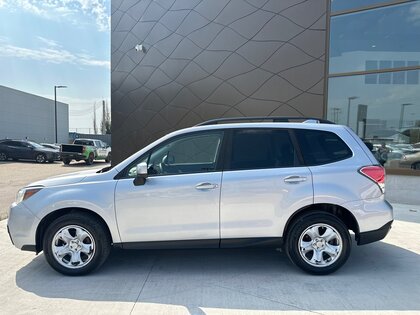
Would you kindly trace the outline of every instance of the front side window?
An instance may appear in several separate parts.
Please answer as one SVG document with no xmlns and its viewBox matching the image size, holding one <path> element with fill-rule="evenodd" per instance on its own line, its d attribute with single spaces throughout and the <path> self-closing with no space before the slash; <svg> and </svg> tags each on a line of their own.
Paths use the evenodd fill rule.
<svg viewBox="0 0 420 315">
<path fill-rule="evenodd" d="M 215 171 L 223 136 L 223 132 L 211 132 L 191 134 L 186 136 L 182 136 L 164 143 L 153 149 L 150 154 L 144 156 L 131 167 L 128 173 L 129 178 L 135 176 L 135 165 L 142 162 L 147 162 L 149 175 L 172 175 L 179 174 L 198 173 Z"/>
<path fill-rule="evenodd" d="M 232 151 L 230 165 L 227 170 L 265 169 L 270 168 L 291 167 L 296 166 L 298 163 L 294 147 L 291 141 L 288 131 L 279 129 L 275 130 L 267 129 L 247 129 L 243 130 L 235 130 L 233 135 L 232 144 Z"/>
</svg>

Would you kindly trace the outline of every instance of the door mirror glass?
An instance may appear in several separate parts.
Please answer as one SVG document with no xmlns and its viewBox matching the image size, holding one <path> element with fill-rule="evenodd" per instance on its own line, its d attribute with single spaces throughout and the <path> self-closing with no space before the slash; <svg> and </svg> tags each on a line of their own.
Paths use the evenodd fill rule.
<svg viewBox="0 0 420 315">
<path fill-rule="evenodd" d="M 136 177 L 140 177 L 147 178 L 148 173 L 147 168 L 147 164 L 144 162 L 137 164 L 136 169 Z"/>
<path fill-rule="evenodd" d="M 144 185 L 146 181 L 146 179 L 148 175 L 147 163 L 143 162 L 136 165 L 136 176 L 134 180 L 134 184 L 135 186 Z"/>
</svg>

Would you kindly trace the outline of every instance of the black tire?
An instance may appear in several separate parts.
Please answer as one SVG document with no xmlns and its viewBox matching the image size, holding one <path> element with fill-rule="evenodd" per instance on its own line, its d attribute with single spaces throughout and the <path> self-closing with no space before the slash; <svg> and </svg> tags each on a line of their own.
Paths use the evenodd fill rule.
<svg viewBox="0 0 420 315">
<path fill-rule="evenodd" d="M 108 153 L 107 158 L 105 160 L 106 163 L 111 163 L 111 157 L 112 159 L 111 154 L 112 153 Z"/>
<path fill-rule="evenodd" d="M 292 222 L 286 236 L 285 249 L 287 254 L 292 262 L 306 272 L 317 275 L 322 275 L 329 274 L 339 269 L 347 260 L 350 254 L 351 248 L 351 240 L 349 232 L 345 224 L 338 218 L 331 214 L 323 212 L 313 212 L 308 214 L 300 216 Z M 328 244 L 341 249 L 335 258 L 323 251 Z M 329 226 L 337 237 L 328 241 L 321 241 L 326 232 L 325 226 Z M 320 234 L 319 238 L 310 238 L 308 229 L 312 227 Z M 300 245 L 301 242 L 312 243 L 305 252 Z M 321 260 L 317 260 L 315 256 L 315 248 L 319 248 Z M 310 262 L 313 258 L 316 261 Z M 321 264 L 325 262 L 325 266 Z"/>
<path fill-rule="evenodd" d="M 94 161 L 94 154 L 92 153 L 90 153 L 88 159 L 85 160 L 86 164 L 88 165 L 92 165 Z"/>
<path fill-rule="evenodd" d="M 4 152 L 0 152 L 0 161 L 7 161 L 8 159 L 8 157 L 6 153 Z"/>
<path fill-rule="evenodd" d="M 47 228 L 44 234 L 43 241 L 43 250 L 47 261 L 53 269 L 63 274 L 73 276 L 78 276 L 87 274 L 99 268 L 106 260 L 110 252 L 111 246 L 111 240 L 105 226 L 100 222 L 90 215 L 78 212 L 74 212 L 62 216 L 53 221 Z M 60 230 L 65 229 L 70 226 L 73 227 L 77 226 L 85 230 L 91 235 L 93 239 L 90 244 L 93 244 L 92 258 L 86 259 L 87 263 L 80 267 L 75 266 L 73 268 L 62 265 L 71 260 L 71 254 L 62 257 L 60 264 L 53 251 L 52 246 L 55 244 L 54 237 Z M 83 254 L 80 254 L 82 258 L 80 261 L 82 264 Z M 73 266 L 73 263 L 69 263 Z"/>
<path fill-rule="evenodd" d="M 47 161 L 46 155 L 42 153 L 40 153 L 35 156 L 35 161 L 38 163 L 46 163 Z"/>
<path fill-rule="evenodd" d="M 63 163 L 66 165 L 69 165 L 71 161 L 70 159 L 63 159 Z"/>
</svg>

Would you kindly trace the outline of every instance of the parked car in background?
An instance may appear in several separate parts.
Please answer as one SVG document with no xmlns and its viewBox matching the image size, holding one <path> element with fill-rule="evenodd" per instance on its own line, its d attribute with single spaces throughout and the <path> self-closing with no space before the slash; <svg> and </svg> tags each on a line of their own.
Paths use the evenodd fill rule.
<svg viewBox="0 0 420 315">
<path fill-rule="evenodd" d="M 43 146 L 47 148 L 54 149 L 59 151 L 60 149 L 60 144 L 56 144 L 44 143 L 39 143 Z"/>
<path fill-rule="evenodd" d="M 92 165 L 94 160 L 104 160 L 109 163 L 111 160 L 111 147 L 104 142 L 100 140 L 92 139 L 77 139 L 71 144 L 62 144 L 60 152 L 61 158 L 64 164 L 68 165 L 73 160 L 79 161 L 84 160 L 88 165 Z"/>
<path fill-rule="evenodd" d="M 351 229 L 359 246 L 383 239 L 387 235 L 393 220 L 393 208 L 384 198 L 385 172 L 370 151 L 350 128 L 329 123 L 322 124 L 309 120 L 304 123 L 262 122 L 254 123 L 217 123 L 227 121 L 221 119 L 171 133 L 140 150 L 116 166 L 76 173 L 35 182 L 20 190 L 9 212 L 8 228 L 13 244 L 21 250 L 43 251 L 47 261 L 55 270 L 68 275 L 80 275 L 89 273 L 104 263 L 112 246 L 130 249 L 185 248 L 225 248 L 250 246 L 283 247 L 291 261 L 307 272 L 314 274 L 327 274 L 335 271 L 345 263 L 352 248 Z M 226 120 L 242 122 L 242 118 Z"/>
<path fill-rule="evenodd" d="M 404 155 L 399 162 L 399 166 L 401 167 L 412 168 L 410 169 L 420 170 L 420 152 L 414 152 L 416 153 L 404 154 Z"/>
<path fill-rule="evenodd" d="M 59 152 L 57 149 L 53 149 L 47 148 L 35 142 L 26 140 L 17 140 L 5 139 L 0 141 L 0 161 L 5 161 L 9 159 L 15 160 L 33 160 L 37 162 L 37 163 L 52 162 L 59 160 Z"/>
</svg>

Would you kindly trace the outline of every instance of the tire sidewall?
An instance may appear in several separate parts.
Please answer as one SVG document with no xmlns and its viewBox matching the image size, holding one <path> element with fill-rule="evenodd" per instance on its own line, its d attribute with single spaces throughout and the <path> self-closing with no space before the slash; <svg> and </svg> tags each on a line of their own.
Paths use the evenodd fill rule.
<svg viewBox="0 0 420 315">
<path fill-rule="evenodd" d="M 100 267 L 106 259 L 110 250 L 110 244 L 111 242 L 102 224 L 90 216 L 81 214 L 67 214 L 53 221 L 47 228 L 44 234 L 43 243 L 43 250 L 47 261 L 53 269 L 63 274 L 73 276 L 85 275 Z M 88 231 L 94 239 L 95 243 L 95 252 L 93 257 L 87 265 L 80 268 L 74 269 L 67 268 L 59 263 L 55 258 L 51 247 L 54 236 L 60 229 L 69 225 L 77 225 L 82 227 Z"/>
<path fill-rule="evenodd" d="M 294 222 L 289 230 L 286 241 L 286 251 L 291 261 L 306 272 L 317 275 L 322 275 L 332 273 L 341 267 L 347 260 L 350 254 L 351 248 L 351 239 L 347 228 L 343 222 L 338 218 L 328 213 L 319 212 L 300 217 Z M 299 239 L 301 234 L 309 227 L 314 224 L 326 224 L 332 226 L 340 235 L 342 239 L 342 251 L 339 258 L 331 265 L 324 267 L 316 267 L 309 264 L 302 258 L 299 252 Z"/>
<path fill-rule="evenodd" d="M 94 161 L 94 154 L 92 153 L 90 153 L 88 159 L 86 160 L 86 164 L 88 165 L 92 165 Z"/>
<path fill-rule="evenodd" d="M 4 159 L 2 158 L 1 157 L 0 161 L 7 161 L 8 157 L 6 153 L 4 152 L 0 152 L 0 154 L 3 158 L 4 155 Z"/>
</svg>

